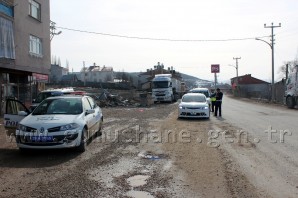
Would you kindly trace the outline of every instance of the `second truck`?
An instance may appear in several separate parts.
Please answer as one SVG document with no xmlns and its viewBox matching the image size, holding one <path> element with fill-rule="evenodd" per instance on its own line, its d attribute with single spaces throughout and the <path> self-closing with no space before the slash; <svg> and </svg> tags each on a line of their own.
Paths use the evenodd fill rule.
<svg viewBox="0 0 298 198">
<path fill-rule="evenodd" d="M 298 65 L 296 65 L 296 67 L 292 70 L 294 71 L 290 73 L 289 76 L 286 81 L 286 82 L 285 101 L 288 108 L 294 108 L 296 104 L 297 106 L 298 104 Z"/>
<path fill-rule="evenodd" d="M 160 101 L 171 102 L 175 101 L 181 97 L 185 92 L 185 83 L 180 80 L 173 77 L 172 74 L 156 74 L 154 78 L 152 80 L 152 95 L 154 102 L 155 103 Z"/>
</svg>

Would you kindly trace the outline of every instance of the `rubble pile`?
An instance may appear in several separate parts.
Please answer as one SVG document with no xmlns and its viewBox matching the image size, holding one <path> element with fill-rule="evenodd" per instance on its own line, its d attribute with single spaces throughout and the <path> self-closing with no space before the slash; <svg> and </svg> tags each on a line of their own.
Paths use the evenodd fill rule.
<svg viewBox="0 0 298 198">
<path fill-rule="evenodd" d="M 94 98 L 97 103 L 100 107 L 112 107 L 121 106 L 125 107 L 132 106 L 140 106 L 139 102 L 134 99 L 128 99 L 118 94 L 112 94 L 108 91 L 106 90 L 104 90 L 100 93 L 88 93 L 88 95 Z"/>
</svg>

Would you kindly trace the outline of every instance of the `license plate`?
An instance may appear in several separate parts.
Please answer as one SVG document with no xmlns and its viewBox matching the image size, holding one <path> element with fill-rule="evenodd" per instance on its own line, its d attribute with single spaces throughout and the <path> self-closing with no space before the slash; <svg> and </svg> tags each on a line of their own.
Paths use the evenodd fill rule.
<svg viewBox="0 0 298 198">
<path fill-rule="evenodd" d="M 191 115 L 196 115 L 196 112 L 191 112 Z"/>
<path fill-rule="evenodd" d="M 31 141 L 34 142 L 53 142 L 53 136 L 31 136 Z"/>
</svg>

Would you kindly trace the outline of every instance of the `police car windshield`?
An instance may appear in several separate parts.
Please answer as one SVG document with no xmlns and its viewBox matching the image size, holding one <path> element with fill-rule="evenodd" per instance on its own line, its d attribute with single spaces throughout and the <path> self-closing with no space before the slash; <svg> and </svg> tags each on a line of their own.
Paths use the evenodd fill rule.
<svg viewBox="0 0 298 198">
<path fill-rule="evenodd" d="M 32 113 L 32 115 L 40 115 L 59 114 L 64 114 L 73 115 L 80 114 L 83 112 L 82 103 L 80 98 L 51 98 L 53 99 L 48 99 L 43 101 Z"/>
</svg>

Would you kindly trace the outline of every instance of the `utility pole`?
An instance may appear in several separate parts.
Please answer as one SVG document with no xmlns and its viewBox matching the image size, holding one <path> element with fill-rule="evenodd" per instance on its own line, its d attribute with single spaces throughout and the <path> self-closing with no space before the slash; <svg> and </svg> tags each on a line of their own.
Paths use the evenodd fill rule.
<svg viewBox="0 0 298 198">
<path fill-rule="evenodd" d="M 288 64 L 286 64 L 286 81 L 288 78 Z"/>
<path fill-rule="evenodd" d="M 83 65 L 84 77 L 84 86 L 86 86 L 86 74 L 85 61 L 83 61 Z"/>
<path fill-rule="evenodd" d="M 271 100 L 274 101 L 275 101 L 275 95 L 274 80 L 274 40 L 275 42 L 274 38 L 275 34 L 274 36 L 274 28 L 276 28 L 281 27 L 281 23 L 280 22 L 278 26 L 272 24 L 274 23 L 271 23 L 271 25 L 272 26 L 266 26 L 268 25 L 264 24 L 264 28 L 271 28 L 271 41 L 272 57 L 272 84 L 271 86 L 272 96 Z"/>
<path fill-rule="evenodd" d="M 214 90 L 216 90 L 217 86 L 217 73 L 214 73 L 214 83 L 215 81 L 214 86 Z"/>
<path fill-rule="evenodd" d="M 234 60 L 236 60 L 236 72 L 237 82 L 238 80 L 238 59 L 241 59 L 241 57 L 235 57 L 237 58 L 233 57 Z"/>
</svg>

